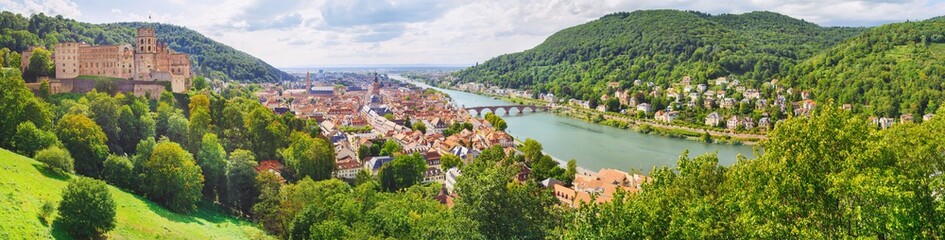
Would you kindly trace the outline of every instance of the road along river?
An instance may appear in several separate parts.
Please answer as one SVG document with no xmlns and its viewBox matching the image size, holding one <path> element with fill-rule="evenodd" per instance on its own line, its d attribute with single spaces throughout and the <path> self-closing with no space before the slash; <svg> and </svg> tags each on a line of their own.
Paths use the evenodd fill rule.
<svg viewBox="0 0 945 240">
<path fill-rule="evenodd" d="M 661 136 L 650 135 L 603 125 L 591 123 L 546 112 L 518 114 L 516 109 L 513 114 L 504 114 L 499 110 L 500 115 L 508 124 L 507 132 L 520 141 L 530 137 L 541 143 L 546 153 L 560 160 L 576 159 L 579 166 L 592 171 L 596 171 L 602 168 L 612 168 L 628 171 L 635 168 L 647 173 L 655 167 L 664 166 L 674 166 L 681 153 L 688 148 L 690 157 L 717 151 L 720 164 L 726 166 L 734 164 L 739 153 L 749 158 L 754 158 L 753 146 L 713 144 Z M 414 81 L 409 82 L 425 88 L 433 88 L 449 95 L 457 106 L 464 107 L 516 105 L 517 104 L 476 94 L 434 87 Z M 400 75 L 392 74 L 391 79 L 409 81 Z"/>
</svg>

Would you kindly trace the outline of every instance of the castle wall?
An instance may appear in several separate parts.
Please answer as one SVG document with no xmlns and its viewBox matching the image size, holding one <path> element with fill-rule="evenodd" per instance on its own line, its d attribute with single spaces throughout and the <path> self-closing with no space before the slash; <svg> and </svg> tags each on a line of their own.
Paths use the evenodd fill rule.
<svg viewBox="0 0 945 240">
<path fill-rule="evenodd" d="M 60 43 L 56 45 L 56 50 L 53 58 L 56 65 L 56 79 L 74 79 L 82 75 L 99 76 L 146 81 L 157 81 L 170 82 L 176 92 L 183 92 L 189 87 L 192 74 L 190 60 L 187 54 L 177 53 L 170 49 L 164 44 L 157 42 L 153 28 L 139 28 L 134 44 L 92 46 L 82 43 Z M 32 48 L 22 53 L 23 63 L 20 70 L 25 71 L 32 53 Z M 62 82 L 62 88 L 80 92 L 87 91 L 82 87 L 75 87 L 74 82 Z M 159 87 L 139 87 L 143 89 L 127 89 L 127 92 L 136 92 L 139 96 L 150 90 L 157 90 Z"/>
<path fill-rule="evenodd" d="M 120 59 L 122 55 L 119 45 L 106 45 L 104 46 L 95 46 L 79 47 L 79 75 L 103 76 L 117 78 L 122 78 L 122 69 Z"/>
<path fill-rule="evenodd" d="M 56 44 L 55 49 L 54 60 L 56 73 L 55 77 L 59 79 L 71 79 L 79 76 L 79 57 L 80 47 L 86 46 L 88 45 L 70 42 L 62 43 Z"/>
</svg>

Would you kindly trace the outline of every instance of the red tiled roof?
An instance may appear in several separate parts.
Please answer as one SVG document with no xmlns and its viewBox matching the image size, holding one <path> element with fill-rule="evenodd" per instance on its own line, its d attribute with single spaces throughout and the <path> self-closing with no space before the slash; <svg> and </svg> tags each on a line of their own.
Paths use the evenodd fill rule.
<svg viewBox="0 0 945 240">
<path fill-rule="evenodd" d="M 274 171 L 277 173 L 281 173 L 281 172 L 284 167 L 283 163 L 282 165 L 278 160 L 264 160 L 259 162 L 259 164 L 256 169 L 258 173 L 259 172 L 265 171 L 267 170 Z"/>
</svg>

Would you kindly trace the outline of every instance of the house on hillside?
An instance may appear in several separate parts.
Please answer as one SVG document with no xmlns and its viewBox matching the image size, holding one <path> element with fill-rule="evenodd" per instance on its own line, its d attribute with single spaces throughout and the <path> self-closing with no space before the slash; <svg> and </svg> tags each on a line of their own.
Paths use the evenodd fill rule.
<svg viewBox="0 0 945 240">
<path fill-rule="evenodd" d="M 642 111 L 648 113 L 651 111 L 652 111 L 651 105 L 647 103 L 641 103 L 636 106 L 637 111 Z"/>
<path fill-rule="evenodd" d="M 722 118 L 720 114 L 717 112 L 711 112 L 705 119 L 705 125 L 716 127 L 722 122 Z"/>
</svg>

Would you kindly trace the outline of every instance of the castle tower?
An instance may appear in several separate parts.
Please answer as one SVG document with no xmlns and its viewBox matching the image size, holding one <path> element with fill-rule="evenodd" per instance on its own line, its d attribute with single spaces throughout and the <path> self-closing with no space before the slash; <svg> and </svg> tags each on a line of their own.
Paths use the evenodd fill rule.
<svg viewBox="0 0 945 240">
<path fill-rule="evenodd" d="M 151 72 L 157 68 L 157 64 L 155 60 L 155 56 L 158 51 L 157 42 L 155 36 L 155 32 L 153 28 L 145 27 L 137 28 L 137 33 L 135 45 L 135 54 L 134 61 L 135 73 L 134 80 L 154 80 L 154 77 Z"/>
<path fill-rule="evenodd" d="M 148 27 L 137 28 L 136 45 L 136 53 L 156 53 L 158 49 L 157 48 L 157 42 L 155 36 L 155 29 Z"/>
</svg>

